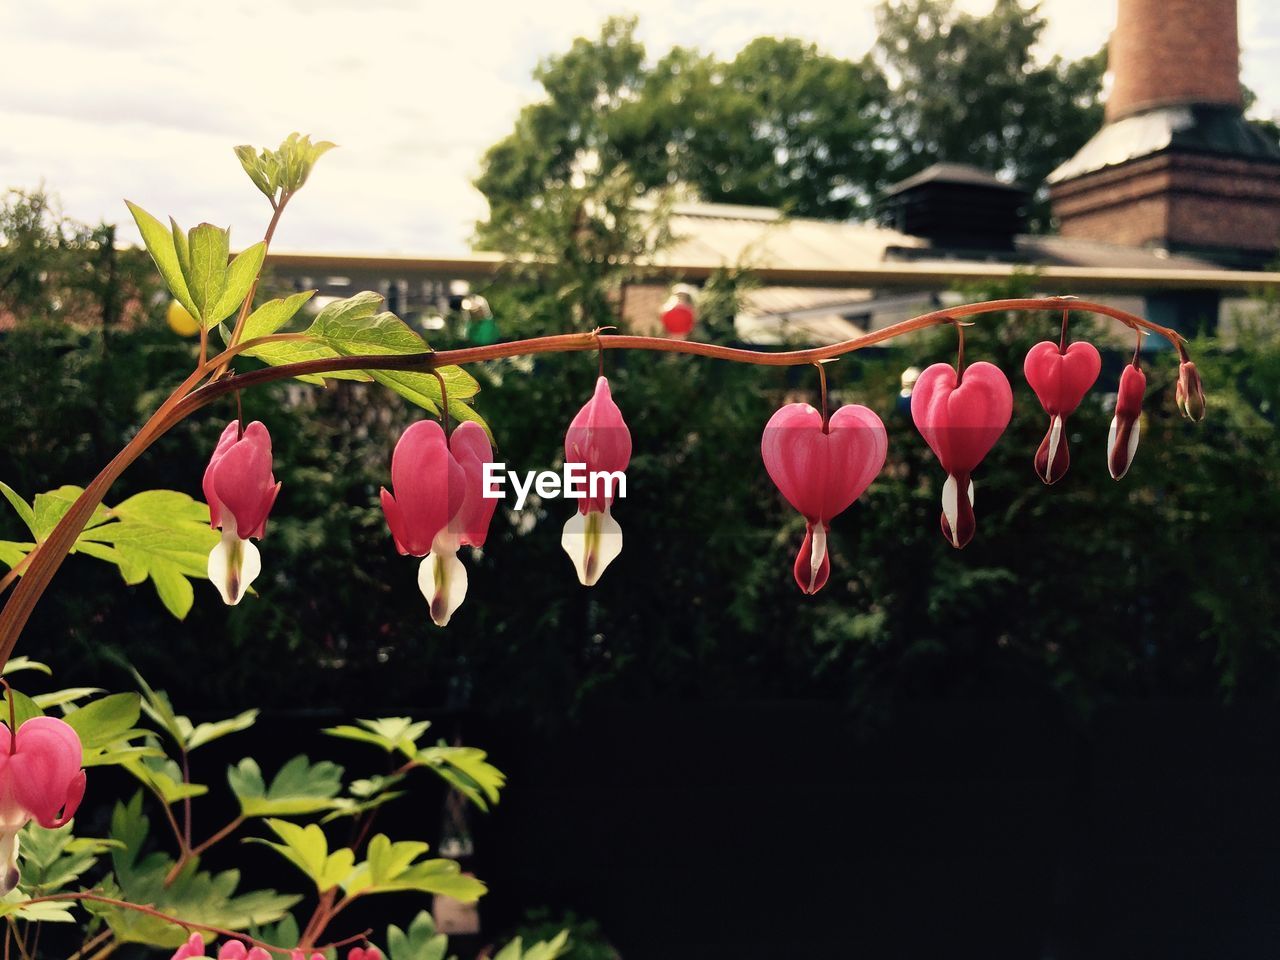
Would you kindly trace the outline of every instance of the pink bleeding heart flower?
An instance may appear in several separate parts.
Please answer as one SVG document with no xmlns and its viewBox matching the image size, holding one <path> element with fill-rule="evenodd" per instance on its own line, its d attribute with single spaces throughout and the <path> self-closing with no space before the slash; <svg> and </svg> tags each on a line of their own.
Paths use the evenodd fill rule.
<svg viewBox="0 0 1280 960">
<path fill-rule="evenodd" d="M 1069 447 L 1064 427 L 1066 418 L 1075 410 L 1098 377 L 1101 367 L 1101 357 L 1093 345 L 1084 341 L 1073 342 L 1063 351 L 1058 344 L 1044 340 L 1030 348 L 1024 362 L 1024 374 L 1050 418 L 1049 428 L 1034 458 L 1035 471 L 1045 484 L 1053 484 L 1064 476 L 1070 465 Z"/>
<path fill-rule="evenodd" d="M 1204 419 L 1206 407 L 1203 385 L 1194 362 L 1183 360 L 1180 364 L 1179 374 L 1175 392 L 1177 405 L 1184 416 L 1193 421 L 1197 422 Z"/>
<path fill-rule="evenodd" d="M 608 565 L 620 554 L 622 547 L 622 529 L 611 514 L 611 506 L 616 494 L 625 489 L 625 476 L 632 450 L 631 436 L 620 410 L 612 399 L 608 379 L 600 376 L 591 399 L 574 417 L 566 434 L 564 448 L 566 464 L 583 464 L 587 480 L 587 495 L 580 499 L 577 512 L 565 523 L 562 535 L 562 547 L 573 562 L 581 583 L 586 586 L 594 585 Z"/>
<path fill-rule="evenodd" d="M 203 938 L 199 933 L 192 933 L 186 942 L 175 951 L 170 960 L 192 960 L 192 958 L 204 958 L 205 954 Z"/>
<path fill-rule="evenodd" d="M 303 950 L 296 949 L 290 952 L 290 960 L 325 960 L 324 956 L 319 952 L 315 952 L 311 953 L 309 958 Z"/>
<path fill-rule="evenodd" d="M 210 510 L 211 527 L 222 529 L 222 539 L 209 555 L 208 577 L 228 605 L 237 605 L 261 570 L 260 554 L 249 538 L 260 539 L 265 535 L 266 521 L 281 487 L 272 474 L 272 451 L 270 433 L 261 422 L 254 421 L 241 431 L 239 422 L 230 422 L 224 430 L 204 474 L 203 491 Z"/>
<path fill-rule="evenodd" d="M 1009 423 L 1012 411 L 1012 391 L 1006 376 L 993 363 L 977 362 L 965 368 L 962 377 L 947 363 L 932 364 L 918 378 L 912 392 L 911 410 L 914 423 L 949 476 L 943 487 L 941 525 L 944 536 L 953 547 L 963 548 L 976 532 L 976 519 L 973 512 L 974 492 L 971 474 L 999 438 Z"/>
<path fill-rule="evenodd" d="M 256 946 L 249 948 L 242 942 L 238 940 L 230 940 L 223 944 L 217 955 L 218 960 L 271 960 L 271 955 L 267 950 Z"/>
<path fill-rule="evenodd" d="M 1118 481 L 1126 474 L 1133 461 L 1139 442 L 1142 403 L 1146 388 L 1146 376 L 1136 362 L 1127 364 L 1121 374 L 1113 419 L 1110 427 L 1108 441 L 1108 468 L 1112 477 Z"/>
<path fill-rule="evenodd" d="M 394 495 L 383 487 L 381 494 L 382 507 L 399 553 L 424 558 L 419 570 L 418 584 L 429 604 L 432 620 L 444 627 L 465 598 L 468 584 L 466 569 L 456 555 L 461 545 L 483 546 L 497 501 L 484 497 L 483 478 L 485 464 L 492 461 L 492 448 L 484 429 L 472 421 L 461 423 L 447 441 L 442 426 L 434 421 L 418 421 L 405 430 L 394 450 L 391 470 Z"/>
<path fill-rule="evenodd" d="M 863 405 L 846 405 L 839 408 L 824 426 L 821 412 L 806 403 L 791 403 L 776 411 L 765 427 L 761 449 L 768 474 L 785 498 L 806 519 L 806 532 L 792 571 L 797 583 L 806 595 L 816 594 L 828 580 L 830 568 L 827 540 L 831 520 L 850 506 L 860 496 L 883 468 L 887 452 L 887 435 L 880 417 Z"/>
<path fill-rule="evenodd" d="M 20 725 L 15 735 L 7 725 L 0 725 L 0 871 L 0 895 L 10 893 L 18 883 L 18 831 L 33 819 L 42 827 L 51 829 L 64 826 L 74 815 L 85 793 L 86 775 L 81 768 L 83 752 L 80 739 L 73 728 L 62 719 L 41 716 L 29 719 Z"/>
<path fill-rule="evenodd" d="M 383 960 L 383 956 L 380 950 L 373 946 L 365 948 L 356 947 L 350 950 L 348 954 L 347 960 Z"/>
</svg>

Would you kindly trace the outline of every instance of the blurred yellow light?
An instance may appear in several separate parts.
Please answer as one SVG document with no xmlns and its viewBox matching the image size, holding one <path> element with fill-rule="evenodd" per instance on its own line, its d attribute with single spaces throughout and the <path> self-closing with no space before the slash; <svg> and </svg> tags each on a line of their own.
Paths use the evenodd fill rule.
<svg viewBox="0 0 1280 960">
<path fill-rule="evenodd" d="M 189 337 L 194 336 L 199 333 L 200 328 L 198 323 L 180 303 L 175 300 L 169 304 L 166 315 L 167 323 L 171 330 L 180 336 Z"/>
</svg>

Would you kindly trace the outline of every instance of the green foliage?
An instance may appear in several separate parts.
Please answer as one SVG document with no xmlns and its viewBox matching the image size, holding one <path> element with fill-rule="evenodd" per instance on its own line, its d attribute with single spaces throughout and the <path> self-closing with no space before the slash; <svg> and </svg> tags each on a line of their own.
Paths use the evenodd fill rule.
<svg viewBox="0 0 1280 960">
<path fill-rule="evenodd" d="M 150 820 L 142 811 L 142 795 L 137 792 L 127 804 L 117 803 L 111 818 L 110 837 L 120 845 L 111 852 L 115 878 L 102 886 L 108 895 L 155 907 L 159 911 L 191 921 L 239 931 L 278 920 L 301 898 L 264 889 L 237 894 L 241 875 L 234 869 L 215 874 L 200 871 L 194 860 L 178 872 L 171 882 L 166 882 L 175 861 L 161 852 L 142 853 L 149 831 Z M 186 929 L 157 917 L 110 905 L 88 901 L 85 908 L 104 918 L 117 940 L 173 948 L 186 941 Z"/>
<path fill-rule="evenodd" d="M 136 204 L 126 201 L 156 267 L 173 297 L 206 329 L 216 325 L 236 311 L 250 291 L 264 260 L 267 247 L 261 241 L 240 252 L 229 264 L 229 231 L 206 223 L 199 224 L 185 235 L 174 220 L 167 230 L 160 221 Z"/>
<path fill-rule="evenodd" d="M 242 814 L 247 817 L 292 816 L 321 812 L 332 808 L 334 798 L 342 788 L 342 767 L 327 761 L 312 764 L 306 756 L 300 755 L 287 762 L 267 786 L 257 762 L 250 758 L 243 759 L 237 766 L 228 769 L 228 782 L 240 802 Z"/>
<path fill-rule="evenodd" d="M 393 925 L 388 927 L 386 937 L 388 960 L 446 960 L 448 948 L 448 937 L 438 932 L 432 915 L 426 911 L 420 911 L 405 932 Z"/>
<path fill-rule="evenodd" d="M 134 585 L 150 579 L 163 604 L 175 616 L 182 620 L 190 610 L 195 596 L 189 578 L 207 578 L 207 554 L 217 542 L 218 534 L 210 529 L 208 507 L 183 493 L 169 490 L 151 490 L 126 499 L 112 509 L 99 504 L 71 550 L 117 565 L 124 583 Z M 39 543 L 44 542 L 83 490 L 70 485 L 37 495 L 30 505 L 8 486 L 0 483 L 0 490 L 30 530 L 33 542 L 0 541 L 0 559 L 14 567 Z"/>
<path fill-rule="evenodd" d="M 319 158 L 337 145 L 327 141 L 312 142 L 310 137 L 293 132 L 275 150 L 263 149 L 257 151 L 250 145 L 236 146 L 234 150 L 245 172 L 258 190 L 271 201 L 274 208 L 303 186 Z"/>
</svg>

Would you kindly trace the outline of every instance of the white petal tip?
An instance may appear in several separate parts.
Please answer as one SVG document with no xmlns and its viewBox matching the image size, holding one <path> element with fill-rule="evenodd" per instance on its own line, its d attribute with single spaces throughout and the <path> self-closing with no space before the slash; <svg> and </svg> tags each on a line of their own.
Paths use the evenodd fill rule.
<svg viewBox="0 0 1280 960">
<path fill-rule="evenodd" d="M 418 583 L 421 591 L 428 602 L 432 620 L 437 626 L 445 627 L 465 599 L 468 585 L 467 571 L 454 551 L 433 549 L 422 561 L 419 568 Z"/>
<path fill-rule="evenodd" d="M 234 532 L 224 530 L 220 541 L 209 554 L 208 567 L 208 577 L 220 594 L 225 604 L 233 606 L 238 604 L 261 571 L 261 560 L 259 551 L 251 541 L 239 539 Z"/>
<path fill-rule="evenodd" d="M 622 533 L 620 525 L 612 518 L 610 510 L 606 509 L 603 513 L 594 511 L 584 514 L 576 511 L 565 524 L 562 536 L 562 547 L 573 562 L 580 581 L 585 586 L 593 586 L 610 563 L 620 555 L 622 548 Z"/>
</svg>

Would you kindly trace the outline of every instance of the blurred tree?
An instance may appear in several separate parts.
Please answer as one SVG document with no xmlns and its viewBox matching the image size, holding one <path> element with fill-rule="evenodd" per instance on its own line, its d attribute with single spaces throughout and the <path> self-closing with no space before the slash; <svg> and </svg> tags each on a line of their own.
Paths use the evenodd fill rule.
<svg viewBox="0 0 1280 960">
<path fill-rule="evenodd" d="M 1025 6 L 1018 0 L 997 0 L 989 14 L 979 16 L 958 10 L 953 0 L 885 0 L 877 10 L 878 39 L 873 55 L 890 79 L 892 123 L 888 148 L 890 178 L 899 179 L 938 161 L 969 163 L 1021 182 L 1034 191 L 1055 167 L 1073 155 L 1103 124 L 1101 85 L 1106 66 L 1106 49 L 1073 62 L 1056 55 L 1043 64 L 1036 61 L 1035 50 L 1047 22 L 1037 5 Z M 1040 195 L 1032 212 L 1035 227 L 1048 227 L 1047 201 Z"/>
<path fill-rule="evenodd" d="M 1106 59 L 1102 53 L 1072 63 L 1059 57 L 1039 65 L 1032 54 L 1045 25 L 1038 9 L 1003 0 L 986 17 L 961 13 L 951 0 L 894 0 L 879 7 L 880 39 L 872 53 L 855 61 L 831 56 L 810 43 L 791 38 L 757 37 L 729 61 L 679 46 L 652 62 L 636 35 L 636 19 L 611 18 L 596 39 L 578 38 L 566 53 L 546 59 L 534 73 L 547 97 L 520 112 L 514 131 L 487 151 L 477 185 L 490 203 L 490 218 L 478 228 L 478 244 L 489 245 L 496 225 L 534 203 L 545 191 L 571 184 L 583 166 L 607 174 L 623 165 L 632 173 L 637 194 L 656 187 L 681 185 L 707 201 L 777 206 L 794 215 L 841 219 L 868 215 L 877 190 L 938 160 L 966 161 L 1038 185 L 1052 168 L 1070 156 L 1101 125 L 1100 87 Z M 1045 211 L 1037 205 L 1037 226 L 1046 227 Z"/>
</svg>

